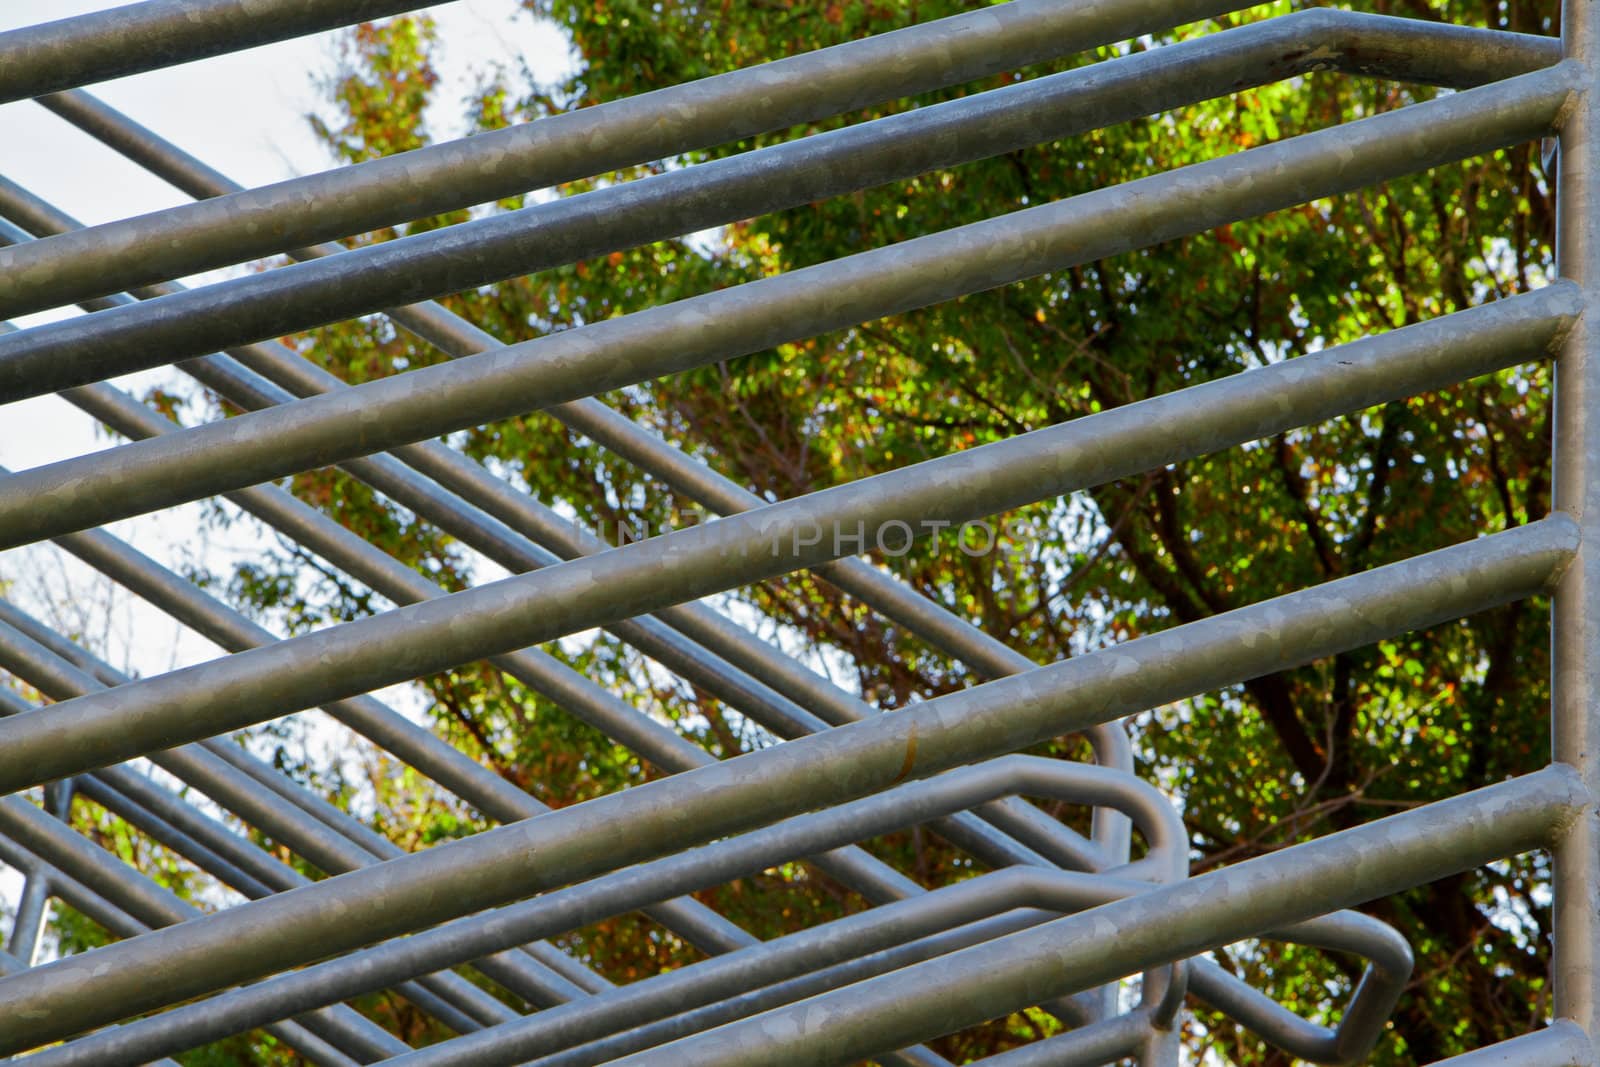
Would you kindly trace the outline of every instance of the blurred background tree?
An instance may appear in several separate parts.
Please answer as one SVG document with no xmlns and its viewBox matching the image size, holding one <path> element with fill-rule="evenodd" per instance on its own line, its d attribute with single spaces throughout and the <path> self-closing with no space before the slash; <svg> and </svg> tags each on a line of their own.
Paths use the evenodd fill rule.
<svg viewBox="0 0 1600 1067">
<path fill-rule="evenodd" d="M 615 393 L 604 398 L 640 424 L 771 500 L 799 495 L 1537 287 L 1550 273 L 1551 185 L 1532 145 Z M 1549 509 L 1548 372 L 1530 366 L 1026 509 L 1033 535 L 972 555 L 950 538 L 877 563 L 1041 664 L 1538 518 Z M 1547 759 L 1547 604 L 1533 600 L 1144 714 L 1132 723 L 1142 774 L 1179 797 L 1200 871 L 1541 767 Z M 509 343 L 1204 160 L 1413 103 L 1433 90 L 1320 73 L 1064 141 L 456 295 L 446 304 Z M 948 15 L 977 4 L 664 0 L 527 0 L 528 10 L 565 28 L 578 57 L 575 75 L 553 83 L 526 69 L 488 70 L 468 100 L 440 98 L 431 58 L 440 43 L 425 16 L 350 31 L 317 128 L 340 164 L 421 146 L 441 113 L 489 130 Z M 1424 1063 L 1535 1028 L 1545 1015 L 1549 919 L 1545 859 L 1527 856 L 1376 903 L 1371 912 L 1401 929 L 1419 958 L 1415 980 L 1373 1062 Z M 571 804 L 659 772 L 483 663 L 422 682 L 437 727 L 472 755 L 552 806 Z M 801 574 L 728 594 L 723 608 L 875 705 L 889 710 L 975 683 L 974 674 L 819 580 Z M 458 434 L 452 443 L 612 540 L 621 524 L 656 529 L 685 522 L 695 506 L 541 413 Z M 760 729 L 605 635 L 585 635 L 549 649 L 586 675 L 726 757 L 772 742 Z M 294 492 L 452 589 L 495 572 L 460 546 L 342 474 L 324 469 L 294 478 Z M 358 616 L 386 605 L 287 545 L 225 578 L 235 600 L 293 630 Z M 864 907 L 862 899 L 799 863 L 702 895 L 764 938 Z M 1254 942 L 1219 955 L 1224 964 L 1309 1018 L 1332 1023 L 1359 969 L 1355 960 Z M 301 352 L 355 383 L 439 361 L 442 355 L 375 318 L 296 337 Z M 411 847 L 478 829 L 477 816 L 397 767 L 374 763 L 369 783 L 382 829 Z M 566 943 L 611 979 L 624 982 L 693 958 L 692 949 L 635 915 L 572 934 Z M 1126 46 L 529 195 L 526 202 L 581 192 L 1127 52 Z M 1375 1 L 1358 10 L 1553 35 L 1555 0 Z M 874 843 L 876 852 L 929 886 L 982 869 L 920 830 Z M 1273 1065 L 1287 1059 L 1196 1003 L 1185 1037 L 1194 1057 Z M 1031 1011 L 935 1043 L 957 1063 L 1054 1031 L 1052 1019 Z M 1168 35 L 1181 39 L 1288 12 L 1277 2 Z M 465 211 L 357 238 L 376 242 L 467 219 Z M 1082 739 L 1064 738 L 1038 751 L 1081 758 Z M 375 997 L 368 1009 L 392 1019 L 401 1007 Z M 413 1021 L 409 1039 L 438 1037 Z"/>
</svg>

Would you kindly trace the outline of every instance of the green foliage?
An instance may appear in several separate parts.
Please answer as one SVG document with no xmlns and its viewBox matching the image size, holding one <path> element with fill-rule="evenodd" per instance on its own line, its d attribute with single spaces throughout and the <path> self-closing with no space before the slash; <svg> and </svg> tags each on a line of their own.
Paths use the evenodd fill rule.
<svg viewBox="0 0 1600 1067">
<path fill-rule="evenodd" d="M 1551 193 L 1532 145 L 614 393 L 607 402 L 729 476 L 772 498 L 796 495 L 1053 424 L 1536 287 L 1550 272 Z M 883 563 L 923 592 L 1043 663 L 1538 518 L 1549 509 L 1548 371 L 1531 366 L 1035 506 L 1010 517 L 1033 530 L 972 556 L 949 537 Z M 1200 871 L 1542 766 L 1548 754 L 1546 605 L 1530 601 L 1151 712 L 1135 722 L 1143 773 L 1182 796 Z M 1399 107 L 1433 94 L 1414 87 L 1320 74 L 876 189 L 458 294 L 447 304 L 510 343 L 1132 179 Z M 527 0 L 570 34 L 582 60 L 564 84 L 519 84 L 498 70 L 466 101 L 433 100 L 432 25 L 414 16 L 355 31 L 328 93 L 344 121 L 319 126 L 337 160 L 350 163 L 426 143 L 425 110 L 458 105 L 469 124 L 496 128 L 951 14 L 962 2 L 852 3 Z M 1547 1009 L 1548 911 L 1543 858 L 1529 857 L 1378 902 L 1370 910 L 1405 933 L 1419 956 L 1416 982 L 1373 1062 L 1424 1063 L 1535 1027 Z M 657 771 L 483 663 L 423 681 L 438 729 L 476 758 L 551 805 L 570 804 L 647 779 Z M 975 683 L 972 673 L 823 583 L 801 575 L 730 594 L 743 617 L 805 654 L 873 703 L 892 709 Z M 599 532 L 683 525 L 697 509 L 544 414 L 532 413 L 455 436 L 452 443 Z M 703 692 L 664 679 L 611 637 L 586 635 L 550 649 L 591 679 L 726 757 L 770 741 Z M 295 492 L 450 589 L 471 579 L 472 559 L 456 543 L 338 473 L 318 471 L 294 479 Z M 232 593 L 298 630 L 382 609 L 366 592 L 289 547 L 233 575 Z M 859 898 L 798 863 L 703 895 L 765 938 L 862 907 Z M 1354 961 L 1265 942 L 1230 949 L 1223 962 L 1316 1021 L 1333 1022 L 1357 972 Z M 298 338 L 303 353 L 355 382 L 437 362 L 438 353 L 375 320 L 362 320 Z M 379 826 L 410 848 L 477 830 L 479 816 L 387 764 L 374 778 Z M 694 958 L 672 935 L 635 915 L 572 934 L 568 944 L 614 980 L 628 980 Z M 566 196 L 1011 81 L 1011 75 L 534 194 Z M 1374 0 L 1369 11 L 1552 33 L 1553 0 L 1476 5 Z M 878 853 L 930 886 L 975 873 L 962 854 L 916 830 L 874 844 Z M 1050 1032 L 1050 1021 L 1028 1012 L 938 1043 L 958 1063 Z M 1186 1040 L 1242 1064 L 1282 1060 L 1202 1007 Z M 1179 38 L 1287 11 L 1277 3 L 1168 35 Z M 461 212 L 361 237 L 374 242 L 465 218 Z M 1027 71 L 1030 76 L 1118 54 L 1108 50 Z M 1039 751 L 1081 757 L 1082 739 L 1066 738 Z"/>
</svg>

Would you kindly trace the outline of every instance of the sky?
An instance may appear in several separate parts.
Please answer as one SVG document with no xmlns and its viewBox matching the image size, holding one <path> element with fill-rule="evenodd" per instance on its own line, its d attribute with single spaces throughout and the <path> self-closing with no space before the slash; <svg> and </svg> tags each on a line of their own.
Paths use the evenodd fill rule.
<svg viewBox="0 0 1600 1067">
<path fill-rule="evenodd" d="M 334 162 L 312 133 L 306 115 L 324 108 L 315 83 L 336 68 L 335 33 L 324 33 L 86 87 L 105 101 L 243 185 L 256 186 L 331 168 Z M 149 675 L 215 657 L 220 651 L 49 545 L 0 552 L 0 584 L 17 603 L 54 626 L 86 635 L 115 666 Z M 0 105 L 0 172 L 89 225 L 179 205 L 189 199 L 30 101 Z M 459 0 L 425 8 L 439 23 L 440 100 L 446 107 L 467 93 L 478 71 L 494 64 L 527 65 L 541 82 L 555 82 L 574 65 L 567 42 L 558 29 L 519 10 L 516 0 Z M 0 465 L 18 471 L 113 446 L 116 442 L 63 400 L 46 397 L 0 407 Z M 220 572 L 263 548 L 262 535 L 242 524 L 198 543 L 198 505 L 114 524 L 109 529 L 168 566 L 198 563 Z M 114 0 L 0 0 L 0 31 L 119 6 Z M 139 393 L 171 371 L 154 371 L 115 381 Z M 0 907 L 14 899 L 18 881 L 0 866 Z M 465 132 L 445 115 L 433 131 L 442 140 Z M 22 326 L 78 313 L 63 308 L 18 320 Z M 185 280 L 200 285 L 237 270 Z"/>
</svg>

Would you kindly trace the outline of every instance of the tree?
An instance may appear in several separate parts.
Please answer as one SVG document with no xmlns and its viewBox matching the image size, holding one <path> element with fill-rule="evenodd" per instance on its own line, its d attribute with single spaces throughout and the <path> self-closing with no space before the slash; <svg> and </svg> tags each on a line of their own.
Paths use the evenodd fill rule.
<svg viewBox="0 0 1600 1067">
<path fill-rule="evenodd" d="M 1551 189 L 1532 145 L 623 391 L 605 398 L 628 415 L 761 494 L 787 498 L 1534 288 L 1550 275 Z M 971 555 L 947 539 L 880 563 L 1037 661 L 1047 662 L 1538 518 L 1549 509 L 1549 375 L 1531 366 L 1026 509 L 1035 537 Z M 1134 731 L 1145 775 L 1181 792 L 1200 870 L 1541 767 L 1548 760 L 1546 605 L 1536 599 L 1141 715 Z M 1411 104 L 1431 90 L 1318 74 L 1049 145 L 728 226 L 711 239 L 679 238 L 454 296 L 448 305 L 509 343 Z M 555 86 L 514 71 L 491 72 L 463 110 L 478 129 L 528 120 L 951 14 L 968 5 L 945 0 L 914 4 L 601 0 L 528 0 L 527 7 L 566 29 L 582 57 L 577 75 Z M 1544 1015 L 1549 923 L 1545 860 L 1528 856 L 1379 902 L 1371 910 L 1407 935 L 1419 959 L 1416 979 L 1375 1062 L 1424 1063 L 1533 1028 Z M 573 803 L 657 772 L 482 663 L 424 681 L 439 727 L 477 758 L 553 805 Z M 886 709 L 973 684 L 972 673 L 819 580 L 801 574 L 731 594 L 769 635 L 796 648 L 835 648 L 849 687 Z M 464 433 L 457 444 L 598 531 L 672 524 L 693 506 L 541 413 Z M 326 84 L 342 119 L 319 127 L 341 163 L 426 143 L 425 106 L 436 107 L 430 23 L 411 16 L 351 33 L 342 70 Z M 582 672 L 728 756 L 769 740 L 706 694 L 664 679 L 618 642 L 600 635 L 551 648 Z M 294 479 L 295 492 L 450 587 L 470 581 L 472 564 L 461 547 L 341 474 L 317 470 Z M 705 898 L 764 937 L 861 907 L 862 901 L 820 873 L 797 864 Z M 238 598 L 303 626 L 377 608 L 362 590 L 289 551 L 233 578 Z M 1353 961 L 1262 943 L 1227 953 L 1225 963 L 1311 1018 L 1330 1019 L 1353 981 Z M 354 383 L 439 361 L 440 354 L 377 321 L 319 329 L 297 340 L 302 352 Z M 692 958 L 690 951 L 642 917 L 625 917 L 572 936 L 585 960 L 620 981 Z M 1369 11 L 1554 34 L 1551 0 L 1475 4 L 1377 0 Z M 1009 82 L 1013 75 L 562 187 L 561 196 Z M 396 829 L 429 839 L 473 830 L 472 816 L 409 781 L 385 786 Z M 880 854 L 931 883 L 969 872 L 960 854 L 919 832 L 876 843 Z M 939 1043 L 958 1062 L 1050 1031 L 1046 1016 L 1029 1012 Z M 1203 1007 L 1186 1038 L 1242 1064 L 1284 1060 Z M 1288 10 L 1277 3 L 1170 35 L 1181 38 Z M 358 238 L 374 242 L 462 220 L 462 212 Z M 1111 49 L 1026 72 L 1030 75 L 1118 54 Z M 1081 741 L 1069 737 L 1040 751 L 1081 756 Z"/>
</svg>

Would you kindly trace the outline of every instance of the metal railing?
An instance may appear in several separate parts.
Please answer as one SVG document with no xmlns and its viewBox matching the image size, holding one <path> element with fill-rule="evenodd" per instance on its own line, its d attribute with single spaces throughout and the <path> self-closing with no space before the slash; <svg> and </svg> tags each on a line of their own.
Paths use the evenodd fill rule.
<svg viewBox="0 0 1600 1067">
<path fill-rule="evenodd" d="M 0 100 L 31 98 L 196 198 L 195 204 L 85 228 L 34 193 L 0 178 L 0 314 L 78 304 L 97 313 L 0 334 L 0 404 L 55 391 L 131 443 L 0 478 L 0 545 L 53 542 L 232 654 L 194 667 L 132 680 L 12 604 L 0 601 L 0 666 L 52 702 L 42 709 L 0 688 L 0 860 L 26 877 L 0 972 L 0 1051 L 40 1066 L 140 1064 L 261 1028 L 315 1064 L 746 1064 L 945 1063 L 921 1042 L 1036 1005 L 1060 1018 L 1064 1033 L 985 1060 L 998 1066 L 1175 1062 L 1183 998 L 1195 996 L 1296 1057 L 1328 1065 L 1359 1062 L 1374 1046 L 1411 973 L 1411 950 L 1392 929 L 1349 907 L 1533 849 L 1555 854 L 1552 1025 L 1453 1062 L 1593 1065 L 1600 1024 L 1600 716 L 1600 472 L 1600 350 L 1585 317 L 1600 295 L 1600 185 L 1590 166 L 1600 128 L 1600 2 L 1565 0 L 1561 40 L 1326 10 L 1306 11 L 354 251 L 323 242 L 1008 71 L 1245 7 L 1228 0 L 1022 0 L 355 167 L 246 190 L 75 86 L 416 7 L 298 0 L 154 0 L 0 36 Z M 1549 136 L 1559 138 L 1559 279 L 1536 291 L 790 500 L 761 499 L 610 409 L 594 395 Z M 1556 511 L 1531 524 L 1041 667 L 854 555 L 889 530 L 966 522 L 1536 360 L 1555 360 Z M 1539 772 L 1190 878 L 1185 830 L 1168 798 L 1133 775 L 1127 715 L 1543 592 L 1554 592 L 1553 763 Z M 430 298 L 1126 121 L 1320 69 L 1460 89 L 1386 114 L 518 344 L 504 345 Z M 651 783 L 554 811 L 368 694 L 481 657 L 667 773 Z M 400 607 L 290 639 L 281 639 L 98 526 L 219 494 Z M 699 601 L 807 567 L 968 668 L 985 683 L 884 715 Z M 722 519 L 616 548 L 434 439 L 446 433 L 541 409 Z M 501 826 L 412 854 L 219 736 L 316 706 Z M 783 740 L 724 762 L 536 646 L 598 626 Z M 333 463 L 515 575 L 451 594 L 275 485 L 274 478 Z M 1360 955 L 1366 968 L 1334 1030 L 1300 1018 L 1202 955 L 1253 936 Z M 865 912 L 763 943 L 690 894 L 804 858 L 871 902 Z M 435 366 L 351 387 L 272 338 L 377 311 L 453 358 Z M 546 939 L 640 909 L 709 958 L 618 988 Z M 68 826 L 75 796 L 100 805 L 248 901 L 205 914 Z M 994 872 L 928 891 L 858 844 L 924 822 Z M 183 428 L 103 379 L 169 363 L 249 414 Z M 122 940 L 83 954 L 33 966 L 49 899 L 60 898 Z M 345 1002 L 390 988 L 460 1037 L 416 1050 Z M 141 756 L 329 876 L 317 882 L 124 762 Z M 280 252 L 301 262 L 187 291 L 169 279 Z M 1013 754 L 1073 730 L 1089 733 L 1099 766 Z M 1046 816 L 1028 797 L 1091 807 L 1088 837 Z M 468 966 L 499 985 L 514 1007 L 458 972 Z M 17 793 L 48 783 L 44 809 Z"/>
</svg>

